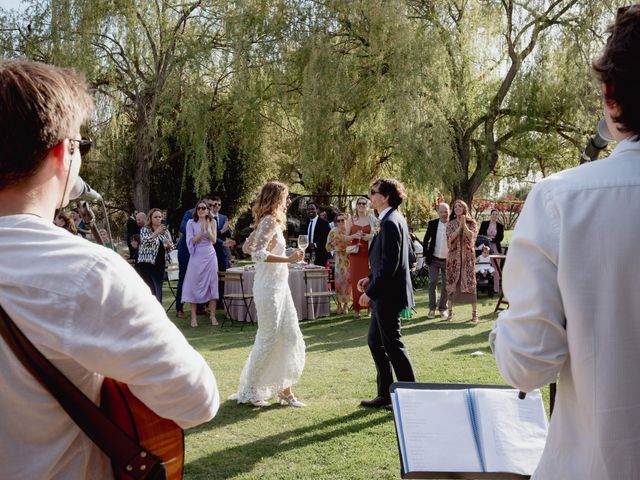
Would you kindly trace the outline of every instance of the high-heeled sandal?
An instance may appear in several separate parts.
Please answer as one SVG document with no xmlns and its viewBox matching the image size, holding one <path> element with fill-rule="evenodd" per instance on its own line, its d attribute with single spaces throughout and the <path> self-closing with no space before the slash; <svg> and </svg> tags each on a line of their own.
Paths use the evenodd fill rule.
<svg viewBox="0 0 640 480">
<path fill-rule="evenodd" d="M 197 321 L 192 320 L 190 323 L 190 325 L 193 329 L 194 328 L 198 327 L 198 325 Z"/>
<path fill-rule="evenodd" d="M 447 317 L 447 321 L 449 322 L 453 321 L 454 317 L 454 315 L 453 311 L 450 310 L 448 315 Z"/>
<path fill-rule="evenodd" d="M 474 323 L 478 323 L 479 321 L 478 316 L 476 311 L 473 311 L 472 314 L 471 321 Z"/>
<path fill-rule="evenodd" d="M 216 318 L 217 317 L 212 317 L 214 318 L 210 318 L 211 324 L 213 326 L 218 326 L 219 324 L 219 323 Z"/>
<path fill-rule="evenodd" d="M 253 400 L 250 402 L 253 406 L 261 408 L 270 406 L 270 404 L 268 401 L 262 400 Z"/>
<path fill-rule="evenodd" d="M 306 407 L 306 404 L 303 403 L 297 400 L 295 396 L 291 393 L 287 395 L 285 395 L 281 392 L 279 392 L 278 395 L 279 401 L 281 405 L 283 405 L 287 404 L 290 406 L 299 408 Z"/>
</svg>

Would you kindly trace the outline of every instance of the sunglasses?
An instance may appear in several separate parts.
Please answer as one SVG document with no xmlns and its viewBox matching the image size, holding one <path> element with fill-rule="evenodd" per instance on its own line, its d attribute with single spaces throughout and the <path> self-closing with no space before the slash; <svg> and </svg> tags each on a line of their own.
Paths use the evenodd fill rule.
<svg viewBox="0 0 640 480">
<path fill-rule="evenodd" d="M 80 154 L 83 158 L 91 149 L 93 144 L 93 140 L 87 137 L 83 137 L 80 139 L 75 139 L 69 138 L 69 141 L 76 142 L 78 142 Z"/>
<path fill-rule="evenodd" d="M 367 203 L 365 202 L 357 202 L 357 205 L 360 206 L 367 206 Z"/>
<path fill-rule="evenodd" d="M 212 202 L 210 205 L 213 207 L 217 206 L 221 206 L 221 203 L 217 202 Z"/>
<path fill-rule="evenodd" d="M 380 194 L 380 191 L 379 191 L 372 189 L 370 191 L 370 195 L 379 194 Z"/>
<path fill-rule="evenodd" d="M 334 223 L 341 223 L 345 222 L 345 219 L 338 219 L 334 221 L 336 222 Z"/>
<path fill-rule="evenodd" d="M 197 210 L 208 210 L 208 207 L 204 206 L 199 206 L 198 205 Z"/>
</svg>

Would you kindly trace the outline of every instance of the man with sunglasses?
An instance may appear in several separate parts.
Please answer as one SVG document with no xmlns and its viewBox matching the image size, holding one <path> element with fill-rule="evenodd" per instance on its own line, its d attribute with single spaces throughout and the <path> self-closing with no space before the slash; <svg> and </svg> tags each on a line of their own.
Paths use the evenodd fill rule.
<svg viewBox="0 0 640 480">
<path fill-rule="evenodd" d="M 371 317 L 368 334 L 368 343 L 377 371 L 377 396 L 371 400 L 363 400 L 360 405 L 370 408 L 390 408 L 390 387 L 393 381 L 393 372 L 398 381 L 415 382 L 414 371 L 401 335 L 400 326 L 400 314 L 403 309 L 414 306 L 413 290 L 410 275 L 410 253 L 411 245 L 406 220 L 397 209 L 406 196 L 404 186 L 396 179 L 388 178 L 374 181 L 371 188 L 370 197 L 372 207 L 378 212 L 380 220 L 380 231 L 374 238 L 369 249 L 370 275 L 357 281 L 357 287 L 361 294 L 359 304 L 364 307 L 371 305 Z"/>
<path fill-rule="evenodd" d="M 229 248 L 235 245 L 235 241 L 230 238 L 233 233 L 227 216 L 220 213 L 221 205 L 221 198 L 218 196 L 214 196 L 207 201 L 212 217 L 216 220 L 217 226 L 217 239 L 214 245 L 218 264 L 218 271 L 225 272 L 230 265 L 228 258 Z M 224 295 L 224 282 L 219 282 L 218 286 L 219 290 L 218 304 L 218 308 L 223 308 L 222 299 Z"/>
<path fill-rule="evenodd" d="M 67 205 L 82 162 L 81 155 L 88 152 L 92 141 L 80 137 L 80 127 L 90 116 L 94 104 L 83 79 L 73 71 L 28 61 L 0 61 L 0 256 L 0 305 L 16 325 L 38 350 L 90 399 L 98 403 L 104 376 L 129 384 L 131 392 L 157 414 L 187 428 L 212 419 L 220 404 L 215 378 L 206 363 L 173 324 L 135 271 L 115 252 L 84 240 L 53 224 L 54 211 Z M 22 364 L 4 339 L 0 337 L 0 383 L 0 462 L 3 479 L 86 478 L 114 478 L 109 459 L 79 428 L 55 399 Z M 0 316 L 0 323 L 9 324 L 4 316 Z"/>
</svg>

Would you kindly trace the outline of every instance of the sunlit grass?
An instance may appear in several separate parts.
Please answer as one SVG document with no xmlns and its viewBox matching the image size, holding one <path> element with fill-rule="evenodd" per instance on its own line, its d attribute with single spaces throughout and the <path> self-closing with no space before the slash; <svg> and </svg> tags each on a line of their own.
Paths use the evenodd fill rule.
<svg viewBox="0 0 640 480">
<path fill-rule="evenodd" d="M 206 317 L 201 317 L 202 326 L 192 330 L 185 319 L 174 319 L 191 343 L 206 358 L 217 378 L 222 401 L 219 413 L 211 422 L 186 432 L 186 479 L 232 478 L 237 479 L 384 479 L 399 478 L 399 461 L 392 417 L 389 412 L 359 408 L 359 400 L 375 396 L 375 370 L 366 342 L 368 319 L 354 319 L 348 315 L 301 322 L 307 348 L 306 365 L 300 383 L 293 388 L 299 399 L 308 404 L 308 408 L 298 409 L 274 405 L 263 410 L 225 400 L 236 389 L 241 370 L 253 343 L 256 327 L 250 326 L 241 331 L 236 327 L 206 327 Z M 481 295 L 479 302 L 480 324 L 470 323 L 471 310 L 469 306 L 456 307 L 456 322 L 449 323 L 439 318 L 427 320 L 426 289 L 418 293 L 417 315 L 403 323 L 403 333 L 419 382 L 502 383 L 488 346 L 487 335 L 496 316 L 493 312 L 496 300 Z M 469 355 L 480 350 L 484 355 Z"/>
</svg>

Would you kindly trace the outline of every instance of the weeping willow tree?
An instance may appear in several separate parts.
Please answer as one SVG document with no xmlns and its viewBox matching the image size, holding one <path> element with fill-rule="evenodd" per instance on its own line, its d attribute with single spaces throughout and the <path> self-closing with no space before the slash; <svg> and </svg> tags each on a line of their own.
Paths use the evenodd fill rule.
<svg viewBox="0 0 640 480">
<path fill-rule="evenodd" d="M 595 122 L 598 112 L 597 92 L 589 74 L 589 60 L 594 51 L 594 44 L 602 41 L 592 34 L 598 30 L 607 6 L 600 2 L 569 0 L 490 1 L 480 2 L 453 0 L 428 1 L 424 0 L 408 0 L 409 14 L 421 28 L 423 37 L 430 45 L 435 58 L 439 58 L 440 72 L 423 92 L 428 101 L 425 106 L 446 122 L 425 138 L 439 138 L 450 146 L 448 156 L 435 159 L 443 165 L 450 165 L 442 179 L 452 196 L 471 202 L 474 194 L 492 172 L 500 173 L 502 160 L 509 166 L 503 171 L 537 164 L 548 172 L 564 167 L 569 158 L 576 159 L 583 141 Z M 549 164 L 548 158 L 558 159 L 554 164 Z M 425 131 L 433 128 L 425 123 Z"/>
<path fill-rule="evenodd" d="M 265 115 L 268 119 L 266 138 L 279 160 L 283 173 L 305 190 L 320 193 L 343 193 L 365 189 L 372 177 L 383 174 L 402 176 L 404 153 L 410 150 L 403 142 L 408 139 L 406 124 L 416 98 L 417 84 L 411 63 L 417 52 L 403 1 L 357 1 L 335 0 L 321 3 L 298 3 L 296 28 L 282 41 L 291 47 L 283 51 L 280 63 L 270 65 L 269 74 L 273 80 L 270 99 L 265 106 Z"/>
<path fill-rule="evenodd" d="M 6 18 L 7 28 L 0 29 L 0 47 L 7 56 L 23 56 L 56 64 L 73 66 L 85 72 L 96 90 L 97 110 L 92 129 L 100 147 L 87 172 L 110 197 L 126 200 L 139 209 L 189 203 L 205 191 L 218 190 L 233 207 L 246 201 L 252 189 L 267 178 L 280 178 L 307 192 L 342 193 L 364 190 L 370 179 L 380 175 L 398 176 L 414 190 L 442 189 L 469 201 L 487 179 L 524 178 L 534 170 L 547 174 L 564 167 L 576 158 L 599 113 L 597 90 L 591 82 L 588 64 L 598 46 L 610 4 L 593 0 L 434 0 L 208 0 L 96 1 L 87 0 L 32 1 L 21 19 Z"/>
<path fill-rule="evenodd" d="M 229 1 L 174 1 L 164 0 L 142 1 L 116 0 L 97 2 L 89 0 L 50 0 L 46 2 L 33 2 L 21 18 L 16 19 L 4 55 L 26 57 L 63 66 L 72 66 L 84 72 L 95 91 L 97 110 L 91 129 L 98 142 L 98 153 L 89 164 L 86 173 L 113 201 L 132 205 L 139 210 L 146 210 L 151 206 L 178 206 L 184 198 L 190 207 L 197 196 L 212 191 L 219 192 L 234 206 L 247 197 L 247 191 L 256 185 L 259 135 L 256 131 L 256 117 L 245 103 L 252 101 L 243 94 L 242 73 L 234 70 L 234 40 L 228 38 L 227 20 Z"/>
</svg>

